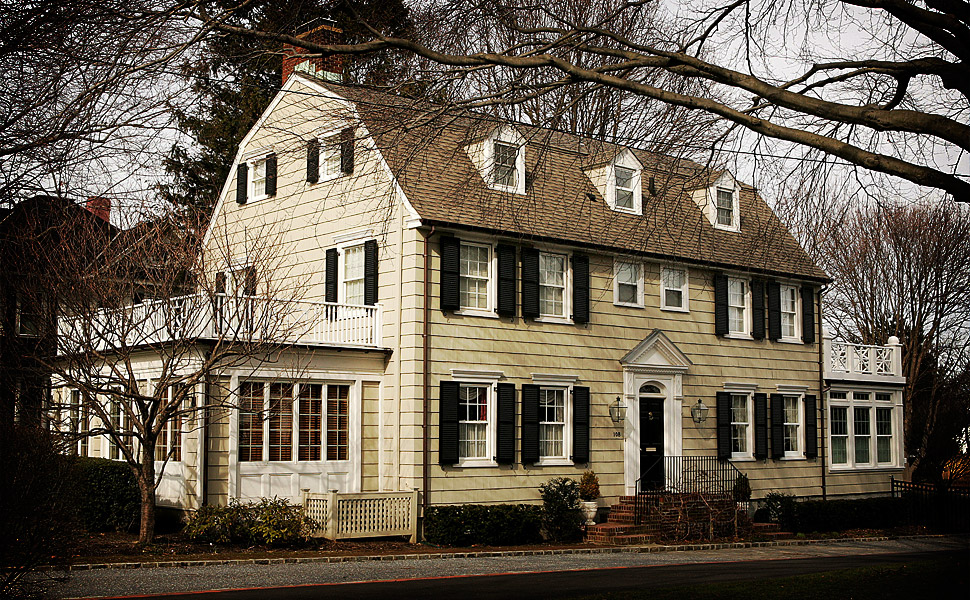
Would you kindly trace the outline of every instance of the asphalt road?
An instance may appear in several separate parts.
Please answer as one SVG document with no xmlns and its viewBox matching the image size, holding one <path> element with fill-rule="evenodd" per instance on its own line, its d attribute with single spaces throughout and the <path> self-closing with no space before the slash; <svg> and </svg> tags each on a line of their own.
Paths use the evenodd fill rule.
<svg viewBox="0 0 970 600">
<path fill-rule="evenodd" d="M 325 564 L 239 565 L 153 569 L 84 571 L 75 573 L 70 581 L 52 590 L 57 597 L 149 597 L 160 594 L 168 600 L 241 600 L 275 598 L 295 599 L 314 598 L 366 599 L 455 597 L 465 599 L 563 598 L 599 592 L 687 585 L 697 583 L 759 579 L 907 561 L 953 553 L 970 554 L 967 539 L 948 539 L 863 542 L 706 551 L 633 554 L 570 555 L 393 561 Z"/>
</svg>

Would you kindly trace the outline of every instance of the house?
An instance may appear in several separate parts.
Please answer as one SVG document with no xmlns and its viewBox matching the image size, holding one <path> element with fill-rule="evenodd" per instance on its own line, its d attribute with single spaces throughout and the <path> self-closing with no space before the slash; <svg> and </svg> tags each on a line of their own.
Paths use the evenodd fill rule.
<svg viewBox="0 0 970 600">
<path fill-rule="evenodd" d="M 423 505 L 481 502 L 534 502 L 540 483 L 592 469 L 600 477 L 603 507 L 642 490 L 694 485 L 702 460 L 726 466 L 730 486 L 739 472 L 748 475 L 755 499 L 777 490 L 804 498 L 880 494 L 904 469 L 900 346 L 858 347 L 829 340 L 821 329 L 820 289 L 829 281 L 753 189 L 725 171 L 568 134 L 461 113 L 312 77 L 296 69 L 241 145 L 201 246 L 206 268 L 198 277 L 218 298 L 235 299 L 242 312 L 224 313 L 222 300 L 191 338 L 213 344 L 227 328 L 254 332 L 270 322 L 289 324 L 272 359 L 247 362 L 213 375 L 220 385 L 199 384 L 194 395 L 213 408 L 204 422 L 183 428 L 158 501 L 182 507 L 276 496 L 298 501 L 309 494 L 418 491 Z M 145 378 L 151 380 L 153 352 L 144 352 Z M 107 457 L 104 439 L 89 450 Z"/>
</svg>

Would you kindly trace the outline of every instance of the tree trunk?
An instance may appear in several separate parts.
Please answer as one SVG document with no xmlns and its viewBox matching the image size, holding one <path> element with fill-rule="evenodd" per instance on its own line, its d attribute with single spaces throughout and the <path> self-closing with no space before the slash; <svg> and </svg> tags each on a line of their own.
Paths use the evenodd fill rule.
<svg viewBox="0 0 970 600">
<path fill-rule="evenodd" d="M 155 479 L 154 448 L 143 447 L 141 451 L 141 459 L 140 472 L 136 474 L 140 495 L 140 511 L 139 544 L 149 544 L 153 541 L 155 525 Z"/>
</svg>

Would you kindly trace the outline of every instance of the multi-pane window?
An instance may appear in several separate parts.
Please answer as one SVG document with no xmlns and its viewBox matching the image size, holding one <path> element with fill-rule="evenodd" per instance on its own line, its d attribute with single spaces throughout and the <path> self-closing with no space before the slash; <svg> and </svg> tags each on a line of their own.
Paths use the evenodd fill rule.
<svg viewBox="0 0 970 600">
<path fill-rule="evenodd" d="M 155 460 L 160 461 L 181 462 L 182 417 L 179 413 L 168 420 L 156 441 Z"/>
<path fill-rule="evenodd" d="M 615 284 L 616 303 L 621 304 L 641 305 L 641 288 L 640 265 L 635 263 L 617 262 L 615 269 L 616 286 Z"/>
<path fill-rule="evenodd" d="M 252 161 L 252 194 L 253 198 L 260 198 L 266 195 L 266 157 Z"/>
<path fill-rule="evenodd" d="M 347 460 L 349 455 L 349 385 L 329 385 L 327 389 L 327 460 Z"/>
<path fill-rule="evenodd" d="M 493 146 L 493 158 L 494 162 L 493 173 L 493 180 L 494 184 L 505 187 L 516 187 L 517 183 L 517 165 L 518 147 L 512 144 L 496 141 Z"/>
<path fill-rule="evenodd" d="M 783 412 L 784 416 L 783 435 L 784 448 L 786 455 L 796 455 L 799 451 L 799 437 L 800 419 L 799 402 L 800 398 L 797 396 L 783 396 Z"/>
<path fill-rule="evenodd" d="M 566 388 L 540 388 L 539 393 L 539 452 L 541 458 L 565 458 L 565 447 L 564 442 L 566 410 Z"/>
<path fill-rule="evenodd" d="M 744 334 L 748 333 L 747 322 L 747 282 L 742 279 L 729 278 L 728 283 L 728 304 L 729 332 L 734 333 Z"/>
<path fill-rule="evenodd" d="M 661 288 L 662 308 L 669 309 L 687 309 L 687 273 L 684 269 L 670 268 L 663 268 L 661 271 Z"/>
<path fill-rule="evenodd" d="M 488 415 L 488 387 L 479 385 L 462 385 L 459 389 L 459 456 L 465 459 L 484 459 L 491 458 L 487 455 Z"/>
<path fill-rule="evenodd" d="M 878 463 L 887 463 L 892 462 L 892 408 L 877 407 L 875 415 L 876 419 L 876 458 Z"/>
<path fill-rule="evenodd" d="M 358 245 L 343 248 L 343 285 L 344 303 L 355 305 L 364 305 L 364 245 Z"/>
<path fill-rule="evenodd" d="M 615 207 L 630 210 L 635 210 L 634 197 L 634 184 L 635 186 L 634 170 L 620 166 L 615 166 Z"/>
<path fill-rule="evenodd" d="M 20 297 L 17 303 L 17 334 L 24 337 L 36 337 L 40 336 L 43 322 L 43 311 L 41 308 L 44 303 L 35 299 Z"/>
<path fill-rule="evenodd" d="M 741 457 L 750 455 L 749 435 L 750 423 L 749 396 L 746 394 L 731 394 L 731 433 L 732 455 L 736 457 Z"/>
<path fill-rule="evenodd" d="M 833 465 L 844 465 L 848 464 L 848 440 L 849 436 L 848 425 L 848 408 L 844 406 L 832 406 L 830 413 L 830 427 L 832 458 Z"/>
<path fill-rule="evenodd" d="M 781 304 L 781 332 L 783 338 L 797 338 L 798 334 L 798 291 L 796 287 L 792 286 L 780 286 Z"/>
<path fill-rule="evenodd" d="M 336 178 L 341 174 L 341 148 L 339 135 L 326 137 L 321 145 L 320 150 L 320 154 L 319 173 L 321 181 Z"/>
<path fill-rule="evenodd" d="M 80 390 L 71 390 L 71 432 L 78 435 L 77 448 L 78 456 L 88 456 L 89 450 L 89 438 L 87 434 L 90 429 L 90 423 L 89 408 L 86 402 L 83 402 L 83 398 Z"/>
<path fill-rule="evenodd" d="M 716 196 L 717 225 L 732 227 L 734 226 L 734 191 L 722 189 L 716 189 Z"/>
<path fill-rule="evenodd" d="M 562 255 L 541 253 L 539 257 L 539 286 L 540 314 L 544 316 L 565 317 L 566 267 L 566 257 Z"/>
<path fill-rule="evenodd" d="M 489 306 L 488 296 L 490 263 L 490 246 L 462 243 L 460 249 L 460 273 L 459 282 L 460 306 L 464 308 L 488 310 Z"/>
<path fill-rule="evenodd" d="M 344 384 L 294 383 L 290 382 L 243 382 L 240 386 L 239 461 L 269 461 L 297 461 L 347 460 L 349 456 L 350 416 L 350 385 Z"/>
<path fill-rule="evenodd" d="M 870 413 L 870 408 L 856 406 L 853 411 L 854 455 L 856 464 L 866 464 L 870 463 L 870 438 L 871 434 Z"/>
</svg>

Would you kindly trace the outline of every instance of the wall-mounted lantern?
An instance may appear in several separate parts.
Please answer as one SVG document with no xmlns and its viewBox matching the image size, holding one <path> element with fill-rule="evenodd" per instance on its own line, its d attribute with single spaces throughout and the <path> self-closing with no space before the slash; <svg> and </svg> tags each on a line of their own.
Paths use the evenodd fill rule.
<svg viewBox="0 0 970 600">
<path fill-rule="evenodd" d="M 613 422 L 618 425 L 623 423 L 626 417 L 627 409 L 622 400 L 621 397 L 617 396 L 615 401 L 609 406 L 609 413 Z"/>
<path fill-rule="evenodd" d="M 691 407 L 690 411 L 693 421 L 697 424 L 701 424 L 706 421 L 709 410 L 708 406 L 704 404 L 702 400 L 698 397 L 697 403 Z"/>
</svg>

